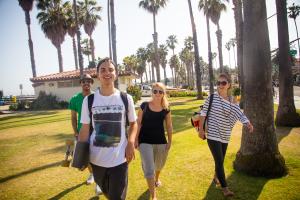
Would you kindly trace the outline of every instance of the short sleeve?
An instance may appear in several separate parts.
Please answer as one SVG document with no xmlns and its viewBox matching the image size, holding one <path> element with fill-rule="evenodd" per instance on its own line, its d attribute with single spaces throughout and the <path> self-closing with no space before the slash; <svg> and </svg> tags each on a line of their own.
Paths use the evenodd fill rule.
<svg viewBox="0 0 300 200">
<path fill-rule="evenodd" d="M 90 120 L 91 120 L 90 118 L 88 106 L 88 96 L 86 96 L 83 101 L 82 106 L 81 114 L 81 118 L 80 122 L 83 124 L 90 124 Z"/>
<path fill-rule="evenodd" d="M 68 108 L 71 110 L 72 110 L 76 111 L 75 98 L 75 96 L 74 96 L 70 99 Z"/>
<path fill-rule="evenodd" d="M 141 109 L 144 110 L 146 106 L 146 104 L 149 102 L 143 102 L 140 106 Z"/>
<path fill-rule="evenodd" d="M 134 122 L 137 120 L 136 111 L 135 113 L 135 108 L 132 96 L 127 94 L 128 104 L 128 118 L 129 122 Z"/>
</svg>

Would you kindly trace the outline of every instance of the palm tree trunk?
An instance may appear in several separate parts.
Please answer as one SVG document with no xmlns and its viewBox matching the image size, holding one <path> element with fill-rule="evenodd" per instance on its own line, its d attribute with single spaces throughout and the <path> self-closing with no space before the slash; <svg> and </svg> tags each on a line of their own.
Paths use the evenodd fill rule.
<svg viewBox="0 0 300 200">
<path fill-rule="evenodd" d="M 222 32 L 219 25 L 219 20 L 217 23 L 217 28 L 218 30 L 216 31 L 218 46 L 218 55 L 219 59 L 220 73 L 223 73 L 223 61 L 222 46 Z"/>
<path fill-rule="evenodd" d="M 63 62 L 61 49 L 61 45 L 59 43 L 56 48 L 57 48 L 58 57 L 59 65 L 59 71 L 60 73 L 63 72 Z"/>
<path fill-rule="evenodd" d="M 296 30 L 297 37 L 298 49 L 298 54 L 300 58 L 300 48 L 299 39 L 298 30 L 296 22 L 296 19 L 294 19 L 294 22 Z"/>
<path fill-rule="evenodd" d="M 146 81 L 148 84 L 149 79 L 148 81 L 147 68 L 147 64 L 145 62 L 145 71 L 144 72 L 146 77 Z"/>
<path fill-rule="evenodd" d="M 239 72 L 238 76 L 241 92 L 241 96 L 240 105 L 241 109 L 243 107 L 244 97 L 244 91 L 243 65 L 243 19 L 242 8 L 242 4 L 241 0 L 234 0 L 233 3 L 235 7 L 234 8 L 234 14 L 236 31 L 237 49 L 237 56 L 238 72 Z"/>
<path fill-rule="evenodd" d="M 153 20 L 154 32 L 153 37 L 154 43 L 155 59 L 156 76 L 156 78 L 157 82 L 160 82 L 160 69 L 159 62 L 158 47 L 158 35 L 156 31 L 156 21 L 155 14 L 153 11 Z"/>
<path fill-rule="evenodd" d="M 293 82 L 292 75 L 291 62 L 289 52 L 289 40 L 288 25 L 286 4 L 286 0 L 276 0 L 277 16 L 278 35 L 279 53 L 279 102 L 278 111 L 276 117 L 276 126 L 300 126 L 300 117 L 297 113 L 295 107 L 294 101 Z"/>
<path fill-rule="evenodd" d="M 195 62 L 194 60 L 195 64 L 194 64 L 196 75 L 196 79 L 197 95 L 197 99 L 203 99 L 202 93 L 202 89 L 201 76 L 202 76 L 200 68 L 199 47 L 198 49 L 198 46 L 197 33 L 195 24 L 194 19 L 191 3 L 191 0 L 188 0 L 189 10 L 191 22 L 192 29 L 193 35 L 194 48 Z"/>
<path fill-rule="evenodd" d="M 83 58 L 82 54 L 80 40 L 81 42 L 81 35 L 78 23 L 77 9 L 76 5 L 76 0 L 73 0 L 73 8 L 75 15 L 76 28 L 77 42 L 78 54 L 79 66 L 80 72 L 80 76 L 83 76 Z"/>
<path fill-rule="evenodd" d="M 155 80 L 154 67 L 154 65 L 151 61 L 151 66 L 152 70 L 151 68 L 152 77 L 151 81 L 154 82 L 155 82 L 156 78 Z"/>
<path fill-rule="evenodd" d="M 25 14 L 25 18 L 27 26 L 28 34 L 28 42 L 30 53 L 31 65 L 33 77 L 36 77 L 36 71 L 35 60 L 34 56 L 33 43 L 31 37 L 30 20 L 30 15 L 29 11 L 26 11 Z"/>
<path fill-rule="evenodd" d="M 236 57 L 235 48 L 234 48 L 236 46 L 232 46 L 234 47 L 232 48 L 233 49 L 234 59 L 235 66 L 234 66 L 237 71 L 237 66 Z"/>
<path fill-rule="evenodd" d="M 75 66 L 76 70 L 78 70 L 78 62 L 77 53 L 76 46 L 75 37 L 72 37 L 73 49 L 74 56 Z"/>
<path fill-rule="evenodd" d="M 209 17 L 210 16 L 206 15 L 207 32 L 208 42 L 208 54 L 209 66 L 208 65 L 209 72 L 209 83 L 210 87 L 209 88 L 210 90 L 210 94 L 213 94 L 214 92 L 214 82 L 213 84 L 214 80 L 213 77 L 212 60 L 211 43 L 210 30 Z"/>
<path fill-rule="evenodd" d="M 166 86 L 167 84 L 167 79 L 166 70 L 166 66 L 163 67 L 164 75 L 164 80 Z"/>
<path fill-rule="evenodd" d="M 235 170 L 247 173 L 248 174 L 258 176 L 275 177 L 284 175 L 286 172 L 285 160 L 279 152 L 277 140 L 274 127 L 274 111 L 271 84 L 271 64 L 270 47 L 268 33 L 268 28 L 266 18 L 266 8 L 265 1 L 244 1 L 244 67 L 245 89 L 245 102 L 244 109 L 246 116 L 248 116 L 254 127 L 253 133 L 249 133 L 245 128 L 243 129 L 241 145 L 240 149 L 237 154 L 234 163 Z"/>
<path fill-rule="evenodd" d="M 109 42 L 109 57 L 112 58 L 112 54 L 111 41 L 111 29 L 110 14 L 110 0 L 107 0 L 107 10 L 108 24 Z"/>
<path fill-rule="evenodd" d="M 94 42 L 91 35 L 89 36 L 90 38 L 90 46 L 91 52 L 92 62 L 95 62 L 95 51 Z"/>
<path fill-rule="evenodd" d="M 229 59 L 229 68 L 231 69 L 232 68 L 231 63 L 230 49 L 228 49 Z"/>
<path fill-rule="evenodd" d="M 116 27 L 115 23 L 114 6 L 114 0 L 110 0 L 110 11 L 111 21 L 111 25 L 112 31 L 111 29 L 112 37 L 112 48 L 113 60 L 116 65 L 115 68 L 117 76 L 118 74 L 117 56 L 116 39 Z M 118 77 L 115 81 L 114 86 L 115 84 L 115 88 L 118 88 Z"/>
</svg>

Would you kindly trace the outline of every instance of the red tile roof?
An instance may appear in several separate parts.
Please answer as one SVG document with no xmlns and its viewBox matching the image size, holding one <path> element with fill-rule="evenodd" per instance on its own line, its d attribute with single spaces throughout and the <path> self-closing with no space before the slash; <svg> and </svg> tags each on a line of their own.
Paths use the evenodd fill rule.
<svg viewBox="0 0 300 200">
<path fill-rule="evenodd" d="M 51 74 L 37 77 L 33 78 L 30 78 L 30 81 L 34 83 L 38 82 L 49 81 L 66 80 L 75 79 L 79 79 L 80 77 L 80 73 L 79 68 L 78 70 L 68 71 L 63 72 L 59 73 Z M 83 71 L 84 75 L 86 73 L 91 75 L 93 79 L 94 78 L 97 78 L 97 75 L 96 68 L 85 68 Z M 125 71 L 119 71 L 119 75 L 117 76 L 137 76 L 137 75 L 131 72 Z"/>
</svg>

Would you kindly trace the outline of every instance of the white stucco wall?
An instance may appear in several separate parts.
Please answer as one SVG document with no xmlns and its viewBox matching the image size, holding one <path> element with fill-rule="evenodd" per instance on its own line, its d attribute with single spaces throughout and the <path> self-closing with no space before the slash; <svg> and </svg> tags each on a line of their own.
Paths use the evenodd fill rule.
<svg viewBox="0 0 300 200">
<path fill-rule="evenodd" d="M 40 91 L 45 91 L 47 95 L 48 94 L 51 94 L 50 93 L 56 96 L 57 96 L 60 101 L 69 101 L 72 96 L 77 93 L 81 91 L 81 89 L 80 85 L 77 87 L 68 87 L 58 88 L 58 84 L 57 81 L 48 81 L 50 82 L 45 82 L 43 85 L 37 86 L 34 88 L 36 98 L 39 95 Z M 126 91 L 127 87 L 132 84 L 130 78 L 120 77 L 119 78 L 119 90 L 122 91 Z M 94 83 L 91 88 L 92 91 L 95 91 L 100 85 L 98 80 L 96 79 L 94 79 Z"/>
</svg>

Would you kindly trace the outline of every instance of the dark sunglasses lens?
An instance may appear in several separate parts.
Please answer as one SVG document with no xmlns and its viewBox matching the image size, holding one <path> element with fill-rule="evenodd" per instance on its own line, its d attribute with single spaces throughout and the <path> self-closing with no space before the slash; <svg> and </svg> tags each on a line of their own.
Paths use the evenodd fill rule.
<svg viewBox="0 0 300 200">
<path fill-rule="evenodd" d="M 157 90 L 153 90 L 153 94 L 157 94 L 158 91 Z"/>
<path fill-rule="evenodd" d="M 159 94 L 163 94 L 163 91 L 159 91 Z"/>
<path fill-rule="evenodd" d="M 223 86 L 227 85 L 227 81 L 217 81 L 217 85 L 222 85 Z"/>
</svg>

